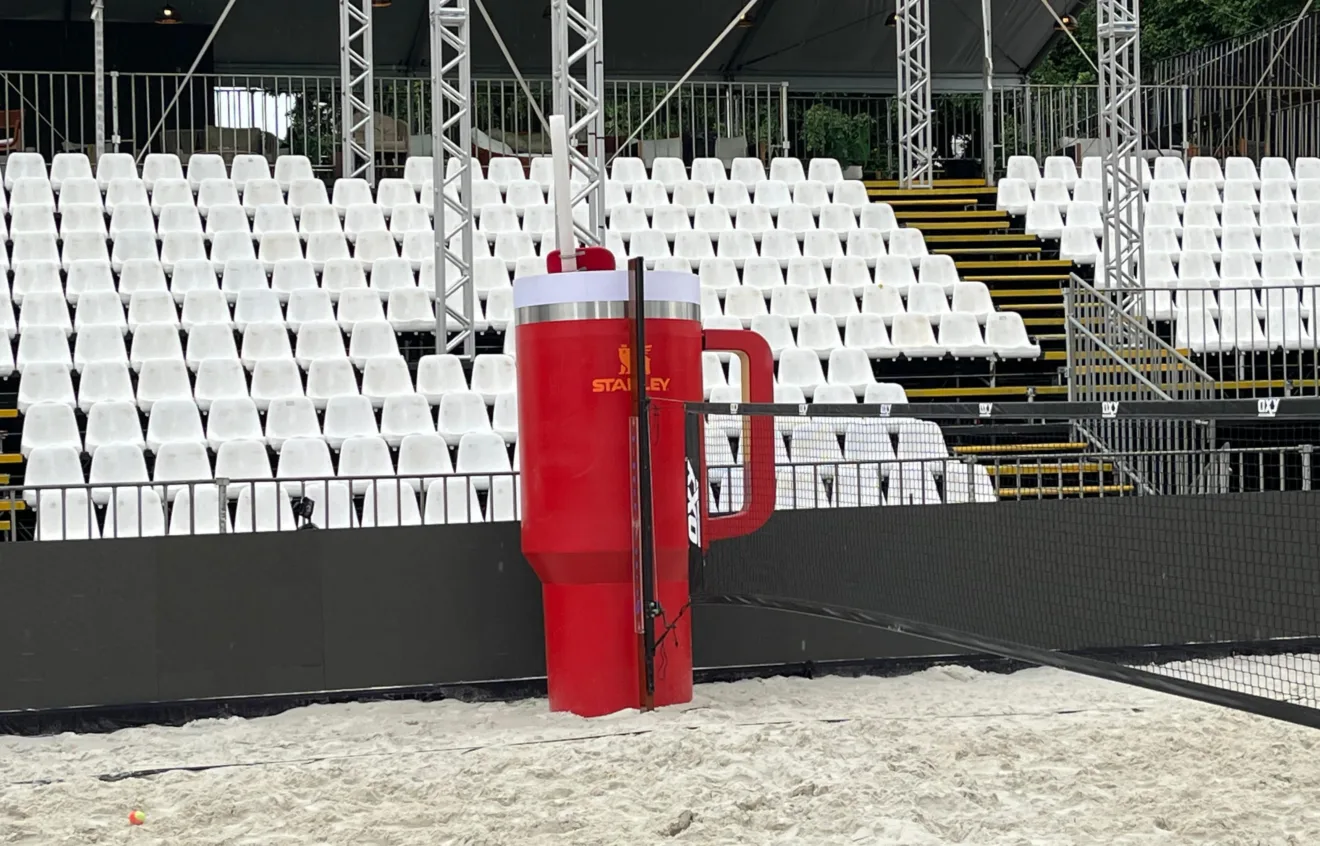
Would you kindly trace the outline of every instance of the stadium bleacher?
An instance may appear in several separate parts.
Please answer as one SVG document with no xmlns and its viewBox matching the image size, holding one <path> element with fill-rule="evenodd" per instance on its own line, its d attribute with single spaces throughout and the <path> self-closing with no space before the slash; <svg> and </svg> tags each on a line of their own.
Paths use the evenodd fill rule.
<svg viewBox="0 0 1320 846">
<path fill-rule="evenodd" d="M 319 181 L 306 157 L 237 156 L 229 170 L 217 155 L 148 155 L 139 170 L 128 154 L 107 154 L 94 167 L 83 155 L 12 154 L 3 169 L 9 246 L 0 256 L 14 281 L 0 290 L 0 318 L 12 343 L 0 344 L 0 375 L 16 377 L 26 485 L 109 485 L 211 478 L 266 480 L 319 476 L 401 478 L 449 473 L 511 473 L 516 433 L 511 290 L 514 277 L 543 272 L 553 223 L 545 164 L 497 158 L 475 173 L 474 285 L 484 350 L 467 371 L 454 357 L 420 353 L 434 344 L 435 306 L 430 160 L 412 157 L 402 179 L 382 179 L 374 192 L 364 180 Z M 821 401 L 896 401 L 876 370 L 891 360 L 1035 358 L 1041 354 L 1016 311 L 998 311 L 984 282 L 963 280 L 952 256 L 930 253 L 920 228 L 901 227 L 891 206 L 872 202 L 865 184 L 843 180 L 837 161 L 753 160 L 682 162 L 617 158 L 606 186 L 609 246 L 621 260 L 641 256 L 653 267 L 699 274 L 707 326 L 742 326 L 765 334 L 775 351 L 780 385 Z M 378 524 L 384 510 L 403 522 L 514 518 L 513 478 L 494 475 L 486 481 L 499 492 L 483 503 L 443 486 L 351 483 L 349 493 L 363 498 L 361 519 L 338 487 L 322 490 L 331 523 Z M 39 511 L 38 536 L 96 535 L 100 518 L 68 519 L 98 505 L 115 511 L 103 532 L 121 536 L 129 513 L 148 531 L 197 531 L 197 520 L 155 519 L 184 495 L 193 504 L 214 494 L 168 485 L 131 506 L 107 486 L 53 505 L 46 493 L 25 497 Z M 293 527 L 294 520 L 256 517 L 268 486 L 235 484 L 234 530 Z M 707 394 L 738 381 L 718 359 L 708 367 Z"/>
</svg>

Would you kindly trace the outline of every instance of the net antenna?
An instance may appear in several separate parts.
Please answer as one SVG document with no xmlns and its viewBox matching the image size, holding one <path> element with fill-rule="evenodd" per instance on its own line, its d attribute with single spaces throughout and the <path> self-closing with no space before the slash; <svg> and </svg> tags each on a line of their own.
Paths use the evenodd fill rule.
<svg viewBox="0 0 1320 846">
<path fill-rule="evenodd" d="M 659 608 L 656 600 L 650 418 L 646 365 L 645 262 L 639 257 L 628 261 L 628 304 L 631 318 L 630 363 L 634 409 L 630 419 L 630 467 L 635 631 L 638 636 L 639 676 L 641 711 L 653 710 L 655 695 L 655 657 L 657 649 L 655 621 Z"/>
<path fill-rule="evenodd" d="M 553 172 L 553 199 L 555 210 L 555 237 L 563 272 L 573 272 L 578 270 L 577 251 L 574 232 L 569 144 L 566 121 L 563 115 L 555 114 L 549 117 Z"/>
</svg>

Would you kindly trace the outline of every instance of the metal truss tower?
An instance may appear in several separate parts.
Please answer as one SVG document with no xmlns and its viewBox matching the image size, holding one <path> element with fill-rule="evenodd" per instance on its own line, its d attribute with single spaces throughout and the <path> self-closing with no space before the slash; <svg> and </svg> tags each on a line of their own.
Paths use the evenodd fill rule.
<svg viewBox="0 0 1320 846">
<path fill-rule="evenodd" d="M 1142 113 L 1139 16 L 1140 0 L 1098 0 L 1097 13 L 1100 125 L 1100 139 L 1102 154 L 1102 195 L 1105 230 L 1101 284 L 1118 288 L 1144 288 L 1142 152 Z"/>
<path fill-rule="evenodd" d="M 933 174 L 933 154 L 931 128 L 931 98 L 929 0 L 898 0 L 896 11 L 897 69 L 899 133 L 899 177 L 901 188 L 931 187 Z"/>
<path fill-rule="evenodd" d="M 570 161 L 575 177 L 585 180 L 572 192 L 574 206 L 585 197 L 589 208 L 589 224 L 585 230 L 580 225 L 576 227 L 579 239 L 586 244 L 604 244 L 605 222 L 604 188 L 605 164 L 604 117 L 602 98 L 604 87 L 604 68 L 602 8 L 604 0 L 583 0 L 584 11 L 578 11 L 566 0 L 551 0 L 553 91 L 553 112 L 564 116 L 567 124 Z M 573 75 L 574 65 L 583 65 L 581 80 Z M 574 39 L 581 39 L 577 47 L 571 46 Z"/>
<path fill-rule="evenodd" d="M 339 0 L 340 16 L 342 175 L 347 178 L 362 178 L 375 187 L 375 145 L 372 0 Z M 356 139 L 359 132 L 364 135 L 361 143 Z"/>
<path fill-rule="evenodd" d="M 430 0 L 431 52 L 431 91 L 435 246 L 434 273 L 437 304 L 436 347 L 440 353 L 457 351 L 470 360 L 475 354 L 474 316 L 476 308 L 472 274 L 473 263 L 474 211 L 471 206 L 473 166 L 472 145 L 471 84 L 470 54 L 471 38 L 469 0 Z"/>
</svg>

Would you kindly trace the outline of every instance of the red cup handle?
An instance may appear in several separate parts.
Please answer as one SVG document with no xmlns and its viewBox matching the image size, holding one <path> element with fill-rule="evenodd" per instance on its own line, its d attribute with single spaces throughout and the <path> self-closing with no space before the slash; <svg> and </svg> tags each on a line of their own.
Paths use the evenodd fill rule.
<svg viewBox="0 0 1320 846">
<path fill-rule="evenodd" d="M 710 518 L 708 498 L 702 496 L 703 528 L 703 546 L 707 546 L 709 542 L 748 534 L 762 527 L 773 512 L 776 494 L 774 436 L 774 418 L 765 414 L 743 417 L 744 502 L 741 511 Z M 745 330 L 721 330 L 712 329 L 704 331 L 704 349 L 737 354 L 741 363 L 742 402 L 769 403 L 774 402 L 773 356 L 768 344 L 760 334 Z M 703 460 L 702 481 L 705 489 L 706 472 Z"/>
</svg>

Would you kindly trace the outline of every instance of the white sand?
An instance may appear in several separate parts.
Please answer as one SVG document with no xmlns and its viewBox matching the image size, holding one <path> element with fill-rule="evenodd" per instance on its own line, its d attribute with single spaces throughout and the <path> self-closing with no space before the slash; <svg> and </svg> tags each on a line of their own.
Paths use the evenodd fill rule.
<svg viewBox="0 0 1320 846">
<path fill-rule="evenodd" d="M 945 667 L 894 679 L 779 679 L 701 686 L 694 704 L 649 715 L 627 713 L 591 721 L 548 713 L 544 700 L 512 704 L 390 703 L 308 707 L 265 719 L 205 721 L 178 728 L 142 728 L 108 734 L 0 739 L 0 843 L 45 846 L 60 844 L 268 844 L 275 846 L 409 844 L 771 844 L 1311 844 L 1320 842 L 1320 732 L 1045 669 L 1003 676 Z M 260 765 L 105 782 L 95 776 L 132 769 L 236 762 Z M 129 828 L 126 815 L 136 807 L 148 814 L 145 827 Z"/>
</svg>

